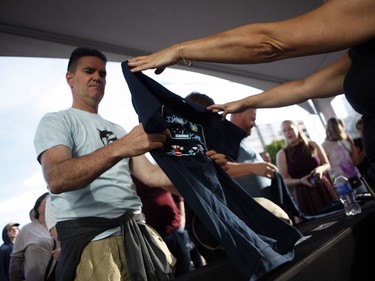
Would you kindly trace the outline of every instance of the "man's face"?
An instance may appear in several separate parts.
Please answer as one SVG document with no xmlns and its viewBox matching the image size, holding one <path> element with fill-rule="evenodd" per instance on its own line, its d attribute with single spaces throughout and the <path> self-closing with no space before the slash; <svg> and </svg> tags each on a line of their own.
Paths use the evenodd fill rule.
<svg viewBox="0 0 375 281">
<path fill-rule="evenodd" d="M 9 238 L 9 239 L 13 241 L 15 239 L 19 232 L 19 230 L 18 226 L 12 226 L 7 232 L 7 234 Z"/>
<path fill-rule="evenodd" d="M 256 122 L 256 109 L 248 109 L 242 113 L 241 120 L 241 127 L 245 132 L 247 137 L 251 135 L 251 129 L 256 125 L 255 120 Z"/>
<path fill-rule="evenodd" d="M 87 56 L 79 59 L 76 70 L 74 72 L 68 72 L 66 76 L 67 81 L 72 90 L 74 100 L 73 104 L 79 108 L 85 108 L 86 106 L 93 107 L 97 107 L 103 97 L 106 83 L 106 72 L 105 63 L 100 59 L 94 56 Z"/>
</svg>

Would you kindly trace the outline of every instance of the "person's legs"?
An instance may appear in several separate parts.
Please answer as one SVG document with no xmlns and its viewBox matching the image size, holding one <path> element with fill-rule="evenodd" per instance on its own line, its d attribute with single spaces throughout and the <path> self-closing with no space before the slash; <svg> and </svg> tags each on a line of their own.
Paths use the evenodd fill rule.
<svg viewBox="0 0 375 281">
<path fill-rule="evenodd" d="M 194 269 L 200 268 L 201 267 L 205 265 L 205 261 L 203 257 L 193 242 L 190 243 L 194 246 L 193 247 L 190 251 L 191 260 L 193 263 Z"/>
<path fill-rule="evenodd" d="M 185 231 L 176 230 L 171 233 L 165 237 L 163 239 L 167 245 L 169 249 L 176 259 L 177 260 L 176 264 L 175 277 L 180 276 L 190 271 L 190 254 L 187 246 L 188 242 L 187 235 Z"/>
<path fill-rule="evenodd" d="M 114 236 L 99 240 L 90 242 L 85 248 L 81 256 L 80 262 L 77 267 L 75 281 L 84 281 L 88 280 L 93 281 L 100 281 L 104 280 L 113 281 L 130 281 L 130 277 L 128 273 L 126 263 L 122 238 L 121 236 Z"/>
</svg>

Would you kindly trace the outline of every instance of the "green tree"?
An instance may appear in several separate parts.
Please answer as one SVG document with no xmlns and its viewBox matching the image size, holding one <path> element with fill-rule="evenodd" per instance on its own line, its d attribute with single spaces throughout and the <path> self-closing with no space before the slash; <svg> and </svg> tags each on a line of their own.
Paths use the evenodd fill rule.
<svg viewBox="0 0 375 281">
<path fill-rule="evenodd" d="M 284 148 L 286 147 L 286 143 L 284 139 L 279 139 L 281 140 L 275 140 L 270 143 L 271 144 L 266 145 L 266 152 L 267 150 L 271 157 L 271 159 L 273 164 L 276 164 L 276 155 L 279 150 Z"/>
</svg>

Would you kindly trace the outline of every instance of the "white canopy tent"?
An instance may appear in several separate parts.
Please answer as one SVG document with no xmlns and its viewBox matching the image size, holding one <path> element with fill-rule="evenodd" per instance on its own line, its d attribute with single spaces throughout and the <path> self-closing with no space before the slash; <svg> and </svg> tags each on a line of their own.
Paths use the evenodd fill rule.
<svg viewBox="0 0 375 281">
<path fill-rule="evenodd" d="M 71 0 L 59 1 L 35 0 L 31 1 L 0 1 L 0 56 L 17 56 L 66 58 L 74 47 L 83 46 L 100 49 L 113 61 L 122 61 L 127 58 L 156 51 L 177 42 L 202 37 L 248 23 L 255 22 L 284 20 L 307 12 L 322 4 L 322 0 L 299 1 L 295 0 L 234 0 L 230 1 L 216 0 L 191 0 L 187 1 L 175 0 L 143 1 L 119 0 L 110 1 L 90 0 L 75 1 Z M 341 52 L 285 60 L 266 64 L 244 65 L 221 64 L 194 62 L 189 70 L 222 78 L 264 90 L 283 82 L 304 77 L 338 58 Z M 328 101 L 313 100 L 314 109 L 308 102 L 300 105 L 312 113 L 320 113 L 329 117 L 334 114 Z M 185 68 L 181 65 L 176 65 L 175 68 Z"/>
</svg>

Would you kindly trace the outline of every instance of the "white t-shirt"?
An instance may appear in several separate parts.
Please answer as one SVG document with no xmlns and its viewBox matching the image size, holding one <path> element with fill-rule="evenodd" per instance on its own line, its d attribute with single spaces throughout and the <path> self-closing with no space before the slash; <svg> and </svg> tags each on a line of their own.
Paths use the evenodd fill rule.
<svg viewBox="0 0 375 281">
<path fill-rule="evenodd" d="M 51 201 L 51 197 L 49 196 L 47 196 L 45 210 L 45 220 L 48 231 L 52 231 L 51 230 L 56 224 L 55 211 Z"/>
<path fill-rule="evenodd" d="M 134 184 L 131 178 L 129 166 L 129 159 L 124 159 L 105 172 L 87 186 L 78 190 L 56 194 L 51 194 L 51 199 L 52 203 L 55 207 L 56 222 L 85 217 L 96 217 L 115 218 L 120 216 L 127 211 L 140 212 L 141 208 L 141 201 L 136 192 Z M 44 151 L 54 146 L 61 145 L 65 145 L 71 149 L 73 157 L 78 157 L 86 155 L 124 136 L 126 133 L 124 129 L 118 125 L 104 119 L 99 115 L 72 108 L 57 112 L 46 114 L 41 120 L 38 126 L 34 139 L 34 143 L 38 159 Z"/>
<path fill-rule="evenodd" d="M 255 174 L 250 174 L 234 179 L 242 186 L 245 191 L 253 197 L 267 197 L 267 191 L 263 191 L 261 190 L 271 185 L 271 180 L 265 177 L 259 176 Z M 264 162 L 263 158 L 262 158 L 258 152 L 254 150 L 254 149 L 250 143 L 247 138 L 244 138 L 240 144 L 237 162 L 242 163 L 251 163 Z"/>
</svg>

